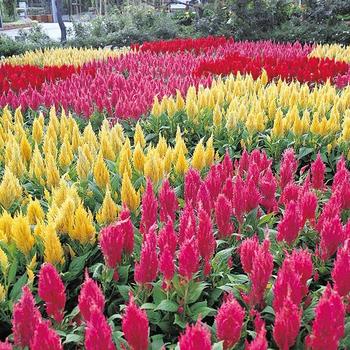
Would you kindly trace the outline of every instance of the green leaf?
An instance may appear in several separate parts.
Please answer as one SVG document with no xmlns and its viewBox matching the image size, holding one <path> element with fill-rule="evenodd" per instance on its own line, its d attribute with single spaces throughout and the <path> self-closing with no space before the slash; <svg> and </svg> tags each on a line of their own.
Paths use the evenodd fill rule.
<svg viewBox="0 0 350 350">
<path fill-rule="evenodd" d="M 119 292 L 125 301 L 129 299 L 129 292 L 131 288 L 130 286 L 124 285 L 118 285 L 117 287 Z"/>
<path fill-rule="evenodd" d="M 89 252 L 84 255 L 76 257 L 72 260 L 70 264 L 67 272 L 64 276 L 65 281 L 69 282 L 77 278 L 78 276 L 82 275 L 82 272 L 85 266 L 85 264 L 90 254 L 90 252 Z"/>
<path fill-rule="evenodd" d="M 209 284 L 202 282 L 200 283 L 196 283 L 190 286 L 188 293 L 188 297 L 187 302 L 189 304 L 195 303 L 199 298 L 201 295 L 203 291 L 207 286 Z"/>
<path fill-rule="evenodd" d="M 223 350 L 223 341 L 222 341 L 218 343 L 214 343 L 212 347 L 212 350 Z"/>
<path fill-rule="evenodd" d="M 8 274 L 8 285 L 11 285 L 15 279 L 17 271 L 18 265 L 17 259 L 13 259 L 13 261 L 11 262 Z"/>
<path fill-rule="evenodd" d="M 145 303 L 141 305 L 141 309 L 148 310 L 154 310 L 156 307 L 156 305 L 152 303 Z"/>
<path fill-rule="evenodd" d="M 239 285 L 244 284 L 249 282 L 249 279 L 247 275 L 239 274 L 237 275 L 227 275 L 228 279 L 230 280 L 231 284 L 235 285 Z"/>
<path fill-rule="evenodd" d="M 169 300 L 162 300 L 158 306 L 157 306 L 155 310 L 158 310 L 170 312 L 177 312 L 179 306 L 176 302 Z"/>
<path fill-rule="evenodd" d="M 17 280 L 12 289 L 10 293 L 10 299 L 14 301 L 16 301 L 19 297 L 21 293 L 22 287 L 26 284 L 27 280 L 27 274 L 25 273 Z"/>
<path fill-rule="evenodd" d="M 174 324 L 176 324 L 182 328 L 183 330 L 186 326 L 187 322 L 182 319 L 180 315 L 176 314 L 175 317 Z"/>
<path fill-rule="evenodd" d="M 68 334 L 64 342 L 62 343 L 65 344 L 72 343 L 77 344 L 81 344 L 83 340 L 83 336 L 79 334 Z"/>
<path fill-rule="evenodd" d="M 151 337 L 151 349 L 154 350 L 158 350 L 162 348 L 164 344 L 163 337 L 163 335 L 162 334 L 158 334 Z"/>
<path fill-rule="evenodd" d="M 299 153 L 298 158 L 299 160 L 314 152 L 314 148 L 311 148 L 301 147 Z"/>
</svg>

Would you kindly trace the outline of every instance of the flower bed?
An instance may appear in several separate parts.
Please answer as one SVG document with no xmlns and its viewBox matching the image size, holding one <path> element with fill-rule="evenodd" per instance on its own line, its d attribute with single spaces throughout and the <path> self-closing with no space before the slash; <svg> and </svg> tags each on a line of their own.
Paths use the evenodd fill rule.
<svg viewBox="0 0 350 350">
<path fill-rule="evenodd" d="M 346 49 L 271 43 L 237 43 L 232 40 L 210 38 L 146 44 L 125 55 L 109 57 L 91 50 L 92 62 L 82 53 L 81 61 L 74 50 L 70 61 L 73 74 L 61 77 L 42 72 L 59 72 L 67 67 L 52 67 L 45 53 L 13 58 L 13 64 L 2 64 L 6 76 L 11 69 L 28 75 L 22 86 L 15 80 L 0 97 L 0 349 L 350 349 L 350 86 L 338 87 L 338 57 L 347 58 Z M 207 60 L 219 61 L 222 57 L 241 57 L 237 65 L 251 60 L 273 60 L 274 64 L 255 74 L 234 74 L 229 69 L 227 76 L 192 74 Z M 302 72 L 281 62 L 317 62 L 314 75 L 310 65 Z M 13 66 L 16 58 L 38 66 Z M 335 77 L 322 84 L 324 74 Z M 331 56 L 326 60 L 306 56 Z"/>
</svg>

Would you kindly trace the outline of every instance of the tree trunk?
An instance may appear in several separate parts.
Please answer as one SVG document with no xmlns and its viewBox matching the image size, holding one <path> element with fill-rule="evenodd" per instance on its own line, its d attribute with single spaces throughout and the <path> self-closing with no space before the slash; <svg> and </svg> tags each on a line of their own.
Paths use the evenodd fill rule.
<svg viewBox="0 0 350 350">
<path fill-rule="evenodd" d="M 61 43 L 65 43 L 67 40 L 67 33 L 65 25 L 62 18 L 63 7 L 62 0 L 56 0 L 57 15 L 57 19 L 61 32 Z"/>
</svg>

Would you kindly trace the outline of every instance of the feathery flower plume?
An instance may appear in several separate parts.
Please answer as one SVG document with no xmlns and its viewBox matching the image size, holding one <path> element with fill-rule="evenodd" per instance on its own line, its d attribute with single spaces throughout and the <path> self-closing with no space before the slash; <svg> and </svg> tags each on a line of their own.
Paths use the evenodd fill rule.
<svg viewBox="0 0 350 350">
<path fill-rule="evenodd" d="M 148 349 L 148 345 L 149 343 L 148 339 L 149 329 L 149 324 L 146 313 L 145 311 L 140 309 L 135 303 L 132 295 L 130 295 L 129 303 L 125 309 L 122 321 L 122 330 L 124 333 L 125 338 L 129 345 L 132 350 L 143 350 Z"/>
<path fill-rule="evenodd" d="M 156 223 L 157 219 L 158 202 L 154 194 L 152 183 L 151 179 L 147 179 L 146 188 L 143 194 L 142 199 L 142 212 L 140 224 L 140 233 L 147 234 L 151 226 Z"/>
<path fill-rule="evenodd" d="M 164 179 L 162 186 L 159 193 L 160 213 L 160 220 L 164 222 L 166 222 L 168 218 L 169 216 L 173 222 L 175 219 L 176 210 L 178 209 L 178 203 L 176 195 L 173 189 L 170 187 L 168 179 Z"/>
<path fill-rule="evenodd" d="M 328 260 L 337 250 L 338 246 L 343 242 L 344 238 L 344 233 L 340 218 L 337 214 L 331 219 L 324 222 L 320 232 L 321 240 L 320 239 L 319 250 L 320 258 L 324 261 Z"/>
<path fill-rule="evenodd" d="M 232 206 L 229 200 L 222 194 L 220 194 L 217 199 L 217 200 L 215 204 L 215 215 L 216 223 L 218 228 L 219 238 L 224 238 L 229 236 L 233 233 L 234 227 L 233 223 L 231 221 L 232 210 Z"/>
<path fill-rule="evenodd" d="M 86 271 L 85 280 L 82 286 L 78 299 L 78 304 L 80 312 L 83 318 L 86 322 L 90 322 L 91 312 L 91 308 L 94 307 L 103 312 L 105 304 L 105 298 L 102 291 L 98 285 L 94 280 L 90 278 Z"/>
<path fill-rule="evenodd" d="M 335 290 L 339 293 L 339 295 L 343 297 L 348 295 L 350 292 L 350 239 L 347 239 L 345 242 L 343 247 L 338 248 L 337 255 L 332 272 L 332 278 L 334 282 L 334 286 Z"/>
<path fill-rule="evenodd" d="M 274 328 L 273 329 L 273 337 L 280 350 L 287 350 L 291 348 L 294 344 L 298 335 L 300 327 L 301 321 L 301 312 L 298 307 L 288 297 L 284 302 L 281 308 L 276 312 Z"/>
<path fill-rule="evenodd" d="M 92 307 L 90 315 L 90 319 L 87 323 L 85 334 L 85 350 L 98 350 L 102 349 L 107 350 L 115 350 L 116 348 L 113 342 L 112 337 L 112 332 L 110 327 L 105 317 L 102 312 L 98 308 Z"/>
<path fill-rule="evenodd" d="M 233 196 L 232 200 L 233 206 L 233 212 L 238 221 L 241 223 L 243 222 L 243 215 L 245 212 L 246 207 L 246 203 L 244 183 L 241 177 L 241 176 L 238 175 L 234 183 L 233 190 Z"/>
<path fill-rule="evenodd" d="M 312 332 L 306 339 L 307 348 L 314 350 L 321 350 L 325 349 L 330 350 L 337 350 L 340 339 L 344 336 L 345 328 L 345 310 L 344 305 L 338 292 L 332 289 L 329 284 L 328 284 L 315 310 L 315 318 L 312 327 Z"/>
<path fill-rule="evenodd" d="M 27 285 L 22 288 L 22 296 L 20 300 L 14 305 L 13 312 L 12 327 L 14 339 L 14 345 L 21 347 L 29 347 L 34 333 L 37 326 L 41 320 L 41 316 L 39 311 L 35 305 L 35 301 L 33 296 Z"/>
<path fill-rule="evenodd" d="M 199 256 L 198 243 L 194 236 L 192 238 L 184 241 L 180 248 L 178 259 L 179 267 L 179 274 L 188 281 L 190 281 L 193 275 L 198 271 L 199 267 Z"/>
<path fill-rule="evenodd" d="M 103 228 L 100 233 L 100 247 L 106 264 L 109 268 L 114 269 L 117 274 L 117 265 L 121 262 L 123 249 L 124 245 L 125 237 L 123 229 L 123 225 L 121 221 L 115 223 Z M 114 277 L 117 278 L 117 276 Z"/>
<path fill-rule="evenodd" d="M 224 349 L 228 349 L 233 347 L 239 341 L 245 315 L 245 311 L 237 301 L 232 294 L 229 294 L 224 301 L 218 311 L 217 315 L 215 319 L 216 320 L 217 338 L 224 341 Z"/>
<path fill-rule="evenodd" d="M 210 262 L 215 250 L 216 244 L 215 238 L 213 232 L 210 216 L 204 209 L 200 208 L 198 216 L 199 216 L 198 233 L 197 235 L 199 252 L 204 262 L 204 275 L 209 275 L 211 267 Z"/>
<path fill-rule="evenodd" d="M 289 299 L 293 304 L 295 304 L 298 308 L 303 298 L 303 287 L 300 275 L 294 270 L 294 266 L 291 262 L 289 257 L 286 257 L 281 267 L 278 272 L 276 280 L 273 287 L 273 295 L 274 293 L 273 306 L 276 313 L 283 307 L 285 299 Z"/>
<path fill-rule="evenodd" d="M 310 220 L 311 224 L 315 224 L 315 218 L 317 206 L 317 197 L 314 193 L 310 191 L 306 191 L 301 194 L 301 198 L 299 200 L 299 209 L 301 216 L 302 220 L 301 221 L 301 227 L 305 227 L 304 226 L 307 220 Z"/>
<path fill-rule="evenodd" d="M 301 218 L 296 202 L 292 201 L 288 203 L 282 219 L 278 225 L 277 241 L 284 241 L 290 245 L 297 239 L 299 232 L 301 228 Z"/>
<path fill-rule="evenodd" d="M 259 245 L 255 252 L 251 250 L 255 246 L 254 242 L 248 242 L 246 247 L 240 249 L 241 262 L 244 261 L 244 264 L 247 269 L 245 271 L 248 275 L 251 281 L 251 289 L 248 298 L 250 305 L 255 305 L 259 304 L 263 301 L 265 290 L 272 273 L 273 267 L 273 257 L 269 251 L 270 245 L 270 240 L 265 239 L 261 245 Z M 253 258 L 249 264 L 247 261 L 251 257 Z"/>
<path fill-rule="evenodd" d="M 123 247 L 126 254 L 132 254 L 134 247 L 134 231 L 132 222 L 130 216 L 130 212 L 128 208 L 124 207 L 122 211 L 120 212 L 119 221 L 122 226 L 122 228 L 124 236 L 124 245 Z"/>
<path fill-rule="evenodd" d="M 316 160 L 312 163 L 311 168 L 311 177 L 312 187 L 317 190 L 321 190 L 325 188 L 324 181 L 325 171 L 326 167 L 321 158 L 320 152 L 318 152 Z"/>
<path fill-rule="evenodd" d="M 197 349 L 205 350 L 211 350 L 211 336 L 209 331 L 205 325 L 198 319 L 196 324 L 192 325 L 193 326 L 187 325 L 184 333 L 180 336 L 179 341 L 179 346 L 180 350 L 199 350 Z"/>
<path fill-rule="evenodd" d="M 256 335 L 255 337 L 249 344 L 247 340 L 245 342 L 245 350 L 267 350 L 268 348 L 268 343 L 266 337 L 266 332 L 265 323 L 261 318 L 259 313 L 256 313 L 254 321 L 254 324 Z"/>
<path fill-rule="evenodd" d="M 240 258 L 243 269 L 245 273 L 249 274 L 252 272 L 255 255 L 259 248 L 259 242 L 257 236 L 252 237 L 254 238 L 248 238 L 243 241 L 239 248 L 239 250 Z"/>
<path fill-rule="evenodd" d="M 174 226 L 173 222 L 170 217 L 169 217 L 165 225 L 160 231 L 158 237 L 158 245 L 161 253 L 163 252 L 165 248 L 168 248 L 172 255 L 174 256 L 176 250 L 177 244 L 177 236 L 174 230 Z"/>
<path fill-rule="evenodd" d="M 173 277 L 175 272 L 175 266 L 173 256 L 167 245 L 161 254 L 159 261 L 159 271 L 163 274 L 165 282 L 167 283 L 172 280 Z"/>
<path fill-rule="evenodd" d="M 136 283 L 143 285 L 148 284 L 152 282 L 156 279 L 158 270 L 158 266 L 157 245 L 157 241 L 155 229 L 155 225 L 153 225 L 148 232 L 142 245 L 140 259 L 139 263 L 135 263 L 135 267 L 134 278 Z"/>
<path fill-rule="evenodd" d="M 32 350 L 63 350 L 63 346 L 62 346 L 60 338 L 56 331 L 49 327 L 49 322 L 42 321 L 44 322 L 39 322 L 32 337 L 33 337 L 30 348 Z"/>
<path fill-rule="evenodd" d="M 39 275 L 38 290 L 39 297 L 45 302 L 47 314 L 55 319 L 59 324 L 63 319 L 63 314 L 65 306 L 66 301 L 65 288 L 63 282 L 54 266 L 46 262 L 41 268 Z"/>
<path fill-rule="evenodd" d="M 198 190 L 201 184 L 201 180 L 199 172 L 195 169 L 191 168 L 186 174 L 185 178 L 184 189 L 184 196 L 186 204 L 190 204 L 195 207 Z"/>
<path fill-rule="evenodd" d="M 294 180 L 294 176 L 296 172 L 298 164 L 298 163 L 295 157 L 294 149 L 290 148 L 289 148 L 284 151 L 281 162 L 280 171 L 280 186 L 282 190 L 284 189 L 287 184 Z"/>
<path fill-rule="evenodd" d="M 290 263 L 292 264 L 292 268 L 298 275 L 299 273 L 301 284 L 302 284 L 303 296 L 307 296 L 308 290 L 307 281 L 312 277 L 313 271 L 313 267 L 311 255 L 309 251 L 308 250 L 298 249 L 294 249 L 289 257 Z"/>
</svg>

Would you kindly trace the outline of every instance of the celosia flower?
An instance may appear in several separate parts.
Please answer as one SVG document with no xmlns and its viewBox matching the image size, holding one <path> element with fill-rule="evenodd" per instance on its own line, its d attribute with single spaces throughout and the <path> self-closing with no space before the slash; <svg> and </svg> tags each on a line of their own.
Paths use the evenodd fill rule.
<svg viewBox="0 0 350 350">
<path fill-rule="evenodd" d="M 278 229 L 277 238 L 278 241 L 284 241 L 288 244 L 292 244 L 297 238 L 301 227 L 301 220 L 300 213 L 297 206 L 296 202 L 292 201 L 288 203 L 282 219 L 278 225 Z"/>
<path fill-rule="evenodd" d="M 336 251 L 339 245 L 343 242 L 344 238 L 344 233 L 342 225 L 340 219 L 338 215 L 337 215 L 331 219 L 324 222 L 320 232 L 321 240 L 319 246 L 319 253 L 322 260 L 325 261 L 329 259 Z"/>
<path fill-rule="evenodd" d="M 246 209 L 244 183 L 241 177 L 242 176 L 237 176 L 235 182 L 234 181 L 233 194 L 232 202 L 233 204 L 233 212 L 238 221 L 241 223 L 243 222 L 243 215 Z"/>
<path fill-rule="evenodd" d="M 120 221 L 119 221 L 122 227 L 123 232 L 124 236 L 124 250 L 126 254 L 132 254 L 134 247 L 134 230 L 133 225 L 131 221 L 130 214 L 130 212 L 127 207 L 124 207 L 119 216 Z"/>
<path fill-rule="evenodd" d="M 49 327 L 49 322 L 43 321 L 44 322 L 39 322 L 32 337 L 32 340 L 30 348 L 32 350 L 63 350 L 63 346 L 62 346 L 60 338 L 56 331 Z"/>
<path fill-rule="evenodd" d="M 276 191 L 277 187 L 277 183 L 275 178 L 270 168 L 268 168 L 265 173 L 259 180 L 259 186 L 260 192 L 262 196 L 261 201 L 261 205 L 265 208 L 268 213 L 277 210 Z"/>
<path fill-rule="evenodd" d="M 249 212 L 254 209 L 257 208 L 260 203 L 261 199 L 261 196 L 256 185 L 256 184 L 252 178 L 251 178 L 249 179 L 248 179 L 245 186 L 246 202 L 246 206 L 245 211 Z"/>
<path fill-rule="evenodd" d="M 153 189 L 152 182 L 148 179 L 147 178 L 146 188 L 144 194 L 143 192 L 142 201 L 142 212 L 140 224 L 140 232 L 144 234 L 146 234 L 152 225 L 156 223 L 157 219 L 157 215 L 158 203 L 153 191 Z"/>
<path fill-rule="evenodd" d="M 124 222 L 120 221 L 103 228 L 100 233 L 100 244 L 101 250 L 103 254 L 105 262 L 108 267 L 112 269 L 116 269 L 118 264 L 121 262 L 123 249 L 124 247 L 125 236 L 123 228 L 123 223 Z"/>
<path fill-rule="evenodd" d="M 295 272 L 299 274 L 301 283 L 302 283 L 303 293 L 304 297 L 307 294 L 308 290 L 307 281 L 311 278 L 313 271 L 313 267 L 311 255 L 309 251 L 301 249 L 294 249 L 291 254 L 289 258 L 291 265 L 292 263 L 292 268 Z"/>
<path fill-rule="evenodd" d="M 221 177 L 221 169 L 220 171 L 221 166 L 220 164 L 212 165 L 209 171 L 205 180 L 205 183 L 210 194 L 212 203 L 215 203 L 223 185 Z"/>
<path fill-rule="evenodd" d="M 156 279 L 158 270 L 158 258 L 156 249 L 157 247 L 157 241 L 155 229 L 155 226 L 152 226 L 147 234 L 146 233 L 145 239 L 142 245 L 140 259 L 139 263 L 135 263 L 135 269 L 134 276 L 135 282 L 142 285 L 151 283 Z"/>
<path fill-rule="evenodd" d="M 314 189 L 321 190 L 325 188 L 324 181 L 325 169 L 326 169 L 325 165 L 322 160 L 321 157 L 320 153 L 318 152 L 316 160 L 312 163 L 311 168 L 311 176 L 312 186 Z"/>
<path fill-rule="evenodd" d="M 176 195 L 173 189 L 170 187 L 168 179 L 165 179 L 163 183 L 159 193 L 160 213 L 160 220 L 164 222 L 166 222 L 168 218 L 168 216 L 170 217 L 173 222 L 175 218 L 176 209 L 177 210 L 178 208 L 178 203 Z"/>
<path fill-rule="evenodd" d="M 273 287 L 273 295 L 274 293 L 273 306 L 276 313 L 283 307 L 284 300 L 288 299 L 294 304 L 299 307 L 300 304 L 304 295 L 303 285 L 302 284 L 300 275 L 294 269 L 294 267 L 288 256 L 284 261 L 281 267 L 278 272 L 276 280 Z"/>
<path fill-rule="evenodd" d="M 65 288 L 63 283 L 57 271 L 54 266 L 46 262 L 41 268 L 39 275 L 38 289 L 38 293 L 41 299 L 45 301 L 46 309 L 47 314 L 52 317 L 57 321 L 55 322 L 61 322 L 63 319 L 63 314 L 65 306 L 66 301 Z"/>
<path fill-rule="evenodd" d="M 3 342 L 0 342 L 0 350 L 11 350 L 13 349 L 12 344 L 7 341 Z"/>
<path fill-rule="evenodd" d="M 280 350 L 287 350 L 291 348 L 294 344 L 298 335 L 300 327 L 301 321 L 301 313 L 297 305 L 296 305 L 288 298 L 287 298 L 280 309 L 276 311 L 274 328 L 273 329 L 273 337 L 277 345 Z"/>
<path fill-rule="evenodd" d="M 263 243 L 258 248 L 253 256 L 251 273 L 248 273 L 251 283 L 251 289 L 248 297 L 250 305 L 255 305 L 261 303 L 264 297 L 265 290 L 272 274 L 273 266 L 273 257 L 269 250 L 270 244 L 269 240 L 265 239 Z"/>
<path fill-rule="evenodd" d="M 178 259 L 179 265 L 179 274 L 188 281 L 190 281 L 193 275 L 198 271 L 199 267 L 199 256 L 198 243 L 194 236 L 192 238 L 184 241 L 180 248 Z"/>
<path fill-rule="evenodd" d="M 243 173 L 247 171 L 249 166 L 249 162 L 250 158 L 248 153 L 245 148 L 244 151 L 242 153 L 241 157 L 239 161 L 239 173 L 242 177 L 243 175 Z"/>
<path fill-rule="evenodd" d="M 165 282 L 166 281 L 171 281 L 174 275 L 175 271 L 175 266 L 174 262 L 173 255 L 169 249 L 168 246 L 166 246 L 160 256 L 159 263 L 159 271 L 163 274 Z"/>
<path fill-rule="evenodd" d="M 190 205 L 195 206 L 195 202 L 197 198 L 197 193 L 199 188 L 201 184 L 201 180 L 200 175 L 198 171 L 194 169 L 190 169 L 186 174 L 185 178 L 184 187 L 184 194 L 185 202 L 188 204 L 192 204 Z"/>
<path fill-rule="evenodd" d="M 161 253 L 163 252 L 165 248 L 168 248 L 172 255 L 174 255 L 176 250 L 177 244 L 177 236 L 174 230 L 174 225 L 172 221 L 169 217 L 165 225 L 160 231 L 158 237 L 158 245 Z"/>
<path fill-rule="evenodd" d="M 257 313 L 255 319 L 254 318 L 254 323 L 256 335 L 254 339 L 249 344 L 246 339 L 245 346 L 245 350 L 267 350 L 268 348 L 268 343 L 266 337 L 266 332 L 265 323 L 261 318 L 259 313 Z"/>
<path fill-rule="evenodd" d="M 56 265 L 64 263 L 64 252 L 60 241 L 55 229 L 52 224 L 48 224 L 50 225 L 47 225 L 45 235 L 43 236 L 44 246 L 44 261 Z"/>
<path fill-rule="evenodd" d="M 20 300 L 14 305 L 13 309 L 12 330 L 13 330 L 14 342 L 15 345 L 21 347 L 29 347 L 34 333 L 37 326 L 41 320 L 41 316 L 39 311 L 35 305 L 35 302 L 33 296 L 28 287 L 29 286 L 24 286 L 22 290 L 22 296 Z"/>
<path fill-rule="evenodd" d="M 255 255 L 259 248 L 259 243 L 258 239 L 255 235 L 253 238 L 248 238 L 243 241 L 239 248 L 239 250 L 240 258 L 243 269 L 245 273 L 249 274 L 252 272 Z"/>
<path fill-rule="evenodd" d="M 116 348 L 113 342 L 112 337 L 112 332 L 110 327 L 106 319 L 103 314 L 98 308 L 92 307 L 90 314 L 90 319 L 87 323 L 85 334 L 85 350 L 98 350 L 102 349 L 109 350 L 115 350 Z"/>
<path fill-rule="evenodd" d="M 341 204 L 341 200 L 337 193 L 333 194 L 326 204 L 323 207 L 323 208 L 317 222 L 316 228 L 319 232 L 321 231 L 323 227 L 325 222 L 332 219 L 338 215 L 339 217 L 340 215 Z"/>
<path fill-rule="evenodd" d="M 86 272 L 85 281 L 82 286 L 78 299 L 78 304 L 80 312 L 82 316 L 86 322 L 90 321 L 91 312 L 91 308 L 94 307 L 102 312 L 103 312 L 105 304 L 105 298 L 100 288 L 94 280 L 89 277 Z"/>
<path fill-rule="evenodd" d="M 233 166 L 231 158 L 229 154 L 228 150 L 226 150 L 225 155 L 222 162 L 222 166 L 223 180 L 227 179 L 228 178 L 232 178 L 233 174 Z"/>
<path fill-rule="evenodd" d="M 279 200 L 279 203 L 283 204 L 286 206 L 292 201 L 298 202 L 297 201 L 299 196 L 300 188 L 297 184 L 293 182 L 289 182 L 283 189 L 281 196 Z"/>
<path fill-rule="evenodd" d="M 334 290 L 328 284 L 315 310 L 315 318 L 312 327 L 312 332 L 306 339 L 306 343 L 307 347 L 313 350 L 321 350 L 325 349 L 330 350 L 337 350 L 340 339 L 344 336 L 345 326 L 345 310 L 344 305 L 339 294 Z"/>
<path fill-rule="evenodd" d="M 180 245 L 181 244 L 187 239 L 189 239 L 195 236 L 196 236 L 196 218 L 193 206 L 191 204 L 187 204 L 189 205 L 186 205 L 181 214 L 179 222 L 179 237 L 178 241 Z"/>
<path fill-rule="evenodd" d="M 317 207 L 317 196 L 312 192 L 308 191 L 301 194 L 301 198 L 299 200 L 299 210 L 302 218 L 301 225 L 302 228 L 305 224 L 307 220 L 310 220 L 312 224 L 314 224 L 316 211 Z"/>
<path fill-rule="evenodd" d="M 202 324 L 199 318 L 194 326 L 187 325 L 184 333 L 180 336 L 179 341 L 179 346 L 180 350 L 199 350 L 197 349 L 206 350 L 211 350 L 211 337 L 210 332 L 206 326 Z"/>
<path fill-rule="evenodd" d="M 219 340 L 224 341 L 224 349 L 228 349 L 233 347 L 239 341 L 245 315 L 245 311 L 244 310 L 237 301 L 232 294 L 229 294 L 224 301 L 218 311 L 215 321 L 216 321 L 217 337 Z"/>
<path fill-rule="evenodd" d="M 234 227 L 233 223 L 231 221 L 232 210 L 232 206 L 229 200 L 222 194 L 220 194 L 217 199 L 217 200 L 215 204 L 215 215 L 216 223 L 218 228 L 219 238 L 224 238 L 229 236 L 233 233 Z"/>
<path fill-rule="evenodd" d="M 348 295 L 350 292 L 350 248 L 349 250 L 350 241 L 348 238 L 345 242 L 343 247 L 338 248 L 337 255 L 332 272 L 332 278 L 334 282 L 334 286 L 335 290 L 339 293 L 339 295 L 343 297 Z"/>
<path fill-rule="evenodd" d="M 283 190 L 285 186 L 289 183 L 294 180 L 294 176 L 297 169 L 298 164 L 296 159 L 295 156 L 294 149 L 290 148 L 286 150 L 285 150 L 282 157 L 280 168 L 280 186 L 282 190 Z"/>
<path fill-rule="evenodd" d="M 210 194 L 205 182 L 202 182 L 200 186 L 197 194 L 196 207 L 198 210 L 201 206 L 204 210 L 206 210 L 208 214 L 210 214 L 212 209 L 212 203 Z"/>
<path fill-rule="evenodd" d="M 198 244 L 199 251 L 201 256 L 204 261 L 204 275 L 209 275 L 211 267 L 210 264 L 210 260 L 215 252 L 216 243 L 212 227 L 210 216 L 204 209 L 200 208 L 198 216 L 199 216 L 198 232 L 197 236 Z"/>
<path fill-rule="evenodd" d="M 130 300 L 125 310 L 122 321 L 122 330 L 130 348 L 134 350 L 143 350 L 148 349 L 149 340 L 148 342 L 149 326 L 147 316 L 145 311 L 140 309 L 135 303 L 132 295 L 130 295 Z"/>
</svg>

